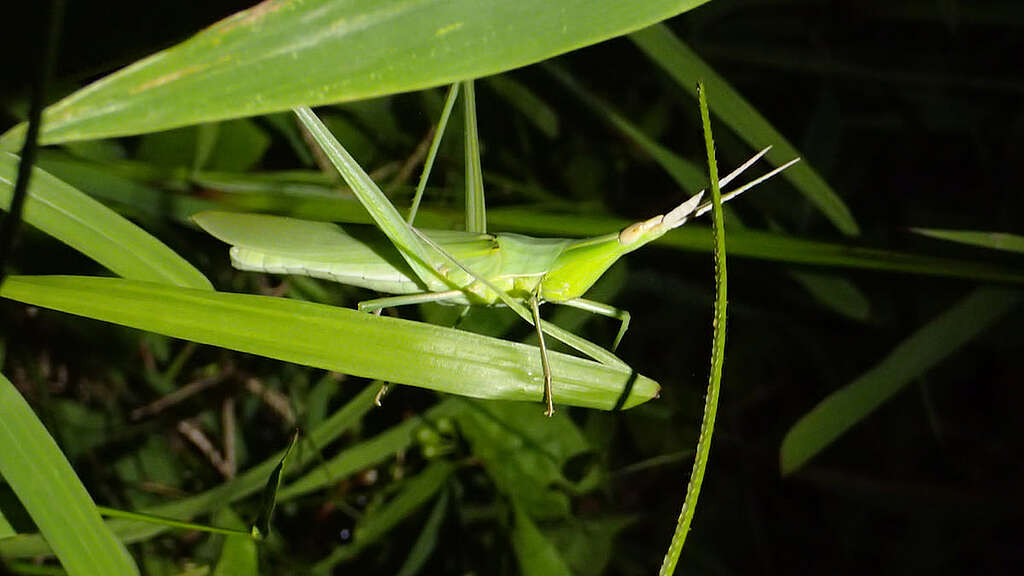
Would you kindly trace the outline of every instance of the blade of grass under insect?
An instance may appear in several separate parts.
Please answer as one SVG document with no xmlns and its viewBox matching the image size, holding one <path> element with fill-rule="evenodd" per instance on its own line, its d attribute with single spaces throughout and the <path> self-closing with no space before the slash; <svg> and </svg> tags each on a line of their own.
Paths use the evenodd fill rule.
<svg viewBox="0 0 1024 576">
<path fill-rule="evenodd" d="M 251 527 L 251 535 L 258 539 L 265 539 L 270 533 L 270 522 L 276 503 L 286 463 L 299 438 L 299 432 L 296 431 L 278 464 L 269 477 L 262 494 L 262 501 L 258 516 Z"/>
<path fill-rule="evenodd" d="M 887 357 L 849 384 L 831 394 L 796 422 L 787 433 L 780 448 L 780 468 L 783 476 L 794 472 L 915 379 L 921 376 L 973 339 L 1001 318 L 1022 300 L 1021 292 L 994 288 L 979 288 L 932 320 L 894 348 Z"/>
<path fill-rule="evenodd" d="M 716 96 L 712 108 L 718 117 L 738 135 L 756 149 L 774 146 L 766 158 L 777 166 L 801 154 L 752 106 L 733 88 L 663 24 L 657 24 L 629 35 L 630 39 L 686 91 L 691 94 L 696 81 L 702 80 Z M 783 173 L 785 177 L 846 236 L 859 235 L 859 228 L 848 207 L 808 162 L 802 162 Z"/>
<path fill-rule="evenodd" d="M 11 276 L 0 292 L 6 298 L 175 337 L 334 371 L 479 398 L 532 401 L 542 398 L 543 378 L 536 370 L 540 363 L 538 348 L 439 326 L 367 314 L 348 309 L 272 297 L 193 290 L 112 278 Z M 626 367 L 603 365 L 573 356 L 551 353 L 549 357 L 561 404 L 613 409 L 627 389 L 622 408 L 631 407 L 655 397 L 659 389 L 658 384 Z"/>
<path fill-rule="evenodd" d="M 673 153 L 655 141 L 622 115 L 613 107 L 582 86 L 574 77 L 561 67 L 551 63 L 546 63 L 543 68 L 548 72 L 575 96 L 624 135 L 632 140 L 653 158 L 672 178 L 680 187 L 692 194 L 702 189 L 705 183 L 704 174 L 697 166 Z"/>
<path fill-rule="evenodd" d="M 454 464 L 441 460 L 430 464 L 416 476 L 406 481 L 401 491 L 396 497 L 378 509 L 364 516 L 356 526 L 353 543 L 337 548 L 328 556 L 314 566 L 313 573 L 327 573 L 334 565 L 355 557 L 365 548 L 374 544 L 429 501 L 444 485 L 454 470 Z"/>
<path fill-rule="evenodd" d="M 724 356 L 726 332 L 727 278 L 724 222 L 713 139 L 704 84 L 700 83 L 697 90 L 708 160 L 713 205 L 712 226 L 715 248 L 714 253 L 716 288 L 713 327 L 713 342 L 708 387 L 695 457 L 678 522 L 659 574 L 665 576 L 673 574 L 692 522 L 711 448 L 711 442 L 716 418 Z"/>
<path fill-rule="evenodd" d="M 119 275 L 131 279 L 164 283 L 193 288 L 212 289 L 212 285 L 200 272 L 154 237 L 97 201 L 44 171 L 35 168 L 24 210 L 24 221 L 88 256 Z M 18 159 L 15 155 L 0 152 L 0 207 L 6 208 L 10 201 Z"/>
<path fill-rule="evenodd" d="M 514 80 L 507 74 L 487 77 L 485 82 L 503 101 L 517 110 L 535 127 L 549 139 L 557 138 L 559 134 L 559 119 L 557 113 L 533 91 L 524 85 Z"/>
<path fill-rule="evenodd" d="M 465 129 L 464 134 L 466 193 L 465 208 L 466 212 L 465 229 L 470 232 L 486 233 L 486 219 L 483 180 L 477 122 L 474 83 L 471 79 L 463 82 L 464 114 Z"/>
<path fill-rule="evenodd" d="M 40 138 L 44 144 L 163 130 L 178 126 L 286 110 L 298 105 L 319 105 L 423 89 L 502 72 L 633 31 L 701 5 L 706 0 L 649 0 L 625 3 L 618 0 L 551 2 L 547 0 L 425 0 L 418 2 L 367 0 L 311 0 L 266 2 L 217 22 L 184 42 L 120 70 L 47 108 Z M 18 142 L 24 129 L 18 126 L 0 141 L 7 150 Z"/>
<path fill-rule="evenodd" d="M 419 535 L 411 548 L 405 561 L 399 570 L 396 576 L 416 576 L 429 560 L 437 544 L 440 528 L 445 518 L 448 506 L 449 496 L 447 491 L 443 491 L 431 511 Z"/>
<path fill-rule="evenodd" d="M 459 83 L 453 83 L 449 88 L 440 120 L 436 126 L 433 137 L 418 183 L 407 220 L 408 224 L 412 226 L 414 222 L 421 200 L 441 143 L 446 130 L 449 119 L 459 92 Z"/>
<path fill-rule="evenodd" d="M 97 574 L 134 575 L 140 574 L 129 553 L 104 524 L 91 498 L 62 452 L 26 401 L 6 377 L 0 375 L 0 456 L 0 474 L 16 495 L 44 536 L 68 574 L 85 576 Z"/>
<path fill-rule="evenodd" d="M 913 232 L 929 237 L 997 250 L 1024 253 L 1024 236 L 1013 234 L 997 232 L 961 230 L 954 230 L 919 228 L 911 228 Z"/>
<path fill-rule="evenodd" d="M 144 510 L 146 514 L 177 518 L 190 518 L 204 514 L 252 495 L 264 487 L 268 476 L 279 463 L 283 450 L 231 480 L 200 494 Z M 352 448 L 340 451 L 335 457 L 344 459 L 348 472 L 331 475 L 319 474 L 317 479 L 320 483 L 314 489 L 339 480 L 357 471 L 376 464 L 406 448 L 412 443 L 413 430 L 421 422 L 458 411 L 459 406 L 448 400 L 430 409 L 419 420 L 409 420 L 382 433 L 376 437 L 389 436 L 396 439 L 387 448 L 395 447 L 395 451 L 354 453 Z M 307 439 L 312 445 L 323 448 L 356 425 L 371 408 L 378 386 L 369 385 L 308 435 Z M 40 556 L 52 553 L 45 540 L 37 534 L 26 534 L 0 542 L 0 557 L 8 558 Z M 169 526 L 128 520 L 114 520 L 106 523 L 116 536 L 126 543 L 142 541 L 166 532 Z M 300 449 L 295 457 L 295 463 L 286 470 L 286 475 L 299 470 L 317 457 L 315 450 Z M 282 489 L 277 496 L 282 502 L 290 497 Z"/>
</svg>

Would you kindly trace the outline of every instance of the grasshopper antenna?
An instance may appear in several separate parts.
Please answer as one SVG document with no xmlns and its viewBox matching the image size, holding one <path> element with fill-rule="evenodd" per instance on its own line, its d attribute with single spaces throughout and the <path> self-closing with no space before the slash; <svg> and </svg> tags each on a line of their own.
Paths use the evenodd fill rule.
<svg viewBox="0 0 1024 576">
<path fill-rule="evenodd" d="M 664 216 L 663 224 L 671 229 L 681 226 L 691 219 L 701 216 L 712 209 L 712 202 L 699 203 L 706 190 L 702 190 Z M 723 203 L 735 198 L 744 192 L 773 177 L 794 164 L 800 161 L 799 157 L 788 162 L 730 192 L 723 194 L 721 199 Z M 770 145 L 756 154 L 720 180 L 720 185 L 724 187 L 764 156 L 771 149 Z"/>
<path fill-rule="evenodd" d="M 746 191 L 775 176 L 789 167 L 799 162 L 801 159 L 797 157 L 776 168 L 762 176 L 755 179 L 723 195 L 722 199 L 722 203 L 731 200 Z M 696 209 L 692 217 L 698 217 L 712 210 L 712 202 L 706 202 Z"/>
</svg>

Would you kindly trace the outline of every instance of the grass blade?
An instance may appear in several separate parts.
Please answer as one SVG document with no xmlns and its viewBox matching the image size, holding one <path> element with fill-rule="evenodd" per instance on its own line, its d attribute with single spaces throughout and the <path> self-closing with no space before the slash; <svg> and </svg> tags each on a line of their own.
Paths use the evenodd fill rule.
<svg viewBox="0 0 1024 576">
<path fill-rule="evenodd" d="M 723 364 L 726 333 L 727 278 L 724 222 L 715 153 L 705 89 L 701 82 L 697 89 L 708 159 L 713 207 L 713 224 L 716 297 L 714 309 L 712 353 L 708 387 L 695 457 L 687 487 L 684 501 L 670 545 L 664 559 L 659 574 L 665 576 L 673 574 L 693 518 L 711 448 L 711 442 L 716 418 Z"/>
<path fill-rule="evenodd" d="M 459 91 L 459 83 L 454 83 L 449 88 L 441 116 L 436 127 L 428 153 L 417 186 L 407 220 L 408 224 L 412 226 L 414 222 L 422 197 L 434 163 L 452 111 Z"/>
<path fill-rule="evenodd" d="M 324 369 L 479 398 L 536 401 L 542 397 L 543 379 L 536 369 L 540 364 L 538 348 L 423 323 L 371 315 L 348 309 L 272 297 L 193 290 L 112 278 L 11 276 L 0 292 L 6 298 L 176 337 Z M 621 366 L 607 366 L 565 354 L 551 353 L 549 357 L 562 404 L 613 409 L 625 390 L 629 391 L 623 406 L 627 408 L 655 397 L 660 387 L 653 381 Z"/>
<path fill-rule="evenodd" d="M 663 24 L 658 24 L 630 35 L 631 40 L 674 79 L 680 87 L 691 93 L 696 82 L 701 79 L 715 95 L 713 110 L 721 120 L 756 150 L 772 145 L 773 149 L 766 158 L 776 166 L 802 155 L 733 88 Z M 808 162 L 801 162 L 782 174 L 843 233 L 853 237 L 859 234 L 859 228 L 849 209 L 842 200 L 813 169 Z"/>
<path fill-rule="evenodd" d="M 579 84 L 575 78 L 562 68 L 553 64 L 547 64 L 543 67 L 561 84 L 591 109 L 624 135 L 633 141 L 658 163 L 682 189 L 692 194 L 702 189 L 705 184 L 704 174 L 697 166 L 658 143 L 620 113 L 612 106 Z"/>
<path fill-rule="evenodd" d="M 436 547 L 440 529 L 445 518 L 449 500 L 448 491 L 441 493 L 424 524 L 421 532 L 410 550 L 409 554 L 396 576 L 415 576 L 419 573 L 430 558 Z"/>
<path fill-rule="evenodd" d="M 278 492 L 280 488 L 286 463 L 299 438 L 299 432 L 296 431 L 278 464 L 274 469 L 267 481 L 262 496 L 262 502 L 258 516 L 251 528 L 251 535 L 258 539 L 265 539 L 270 533 L 270 522 L 277 500 Z"/>
<path fill-rule="evenodd" d="M 474 85 L 473 80 L 462 82 L 463 87 L 465 131 L 464 136 L 466 183 L 466 199 L 465 208 L 466 212 L 465 229 L 471 232 L 486 233 L 486 220 L 483 178 L 481 163 L 479 137 L 478 132 Z"/>
<path fill-rule="evenodd" d="M 97 201 L 41 169 L 35 168 L 24 213 L 25 221 L 93 259 L 117 274 L 130 279 L 164 283 L 199 289 L 211 289 L 212 285 L 200 272 L 154 237 Z M 16 155 L 0 152 L 0 206 L 6 208 L 10 201 L 18 159 Z"/>
<path fill-rule="evenodd" d="M 493 74 L 534 63 L 565 52 L 625 34 L 703 4 L 705 0 L 650 0 L 626 3 L 616 0 L 553 2 L 546 0 L 423 0 L 415 3 L 397 0 L 305 1 L 267 1 L 220 21 L 186 41 L 136 63 L 69 96 L 45 110 L 40 142 L 44 144 L 165 130 L 177 126 L 282 111 L 300 105 L 313 106 L 422 89 Z M 17 127 L 0 142 L 8 150 L 19 141 L 25 128 Z"/>
<path fill-rule="evenodd" d="M 871 304 L 868 298 L 850 281 L 837 275 L 798 271 L 791 271 L 790 276 L 797 282 L 820 304 L 848 318 L 862 322 L 867 321 L 871 314 Z"/>
<path fill-rule="evenodd" d="M 314 573 L 324 573 L 338 563 L 354 557 L 367 547 L 376 543 L 400 523 L 428 502 L 443 487 L 454 470 L 454 465 L 446 461 L 435 461 L 416 476 L 405 483 L 401 492 L 392 500 L 372 513 L 365 515 L 356 528 L 353 543 L 336 549 L 332 554 L 318 563 L 314 568 Z"/>
<path fill-rule="evenodd" d="M 1019 292 L 992 288 L 980 288 L 935 318 L 897 346 L 886 358 L 849 384 L 829 395 L 791 427 L 783 440 L 780 450 L 780 466 L 783 476 L 794 472 L 916 378 L 922 375 L 992 325 L 1022 300 Z"/>
<path fill-rule="evenodd" d="M 124 575 L 140 574 L 123 544 L 117 540 L 102 520 L 91 498 L 61 451 L 20 393 L 6 377 L 0 375 L 0 447 L 0 475 L 9 484 L 60 560 L 68 574 L 85 576 L 97 574 Z"/>
<path fill-rule="evenodd" d="M 514 108 L 532 125 L 549 139 L 557 138 L 559 134 L 559 120 L 557 112 L 529 88 L 514 80 L 507 74 L 488 77 L 486 83 L 505 103 Z"/>
<path fill-rule="evenodd" d="M 155 516 L 189 518 L 213 511 L 254 494 L 264 486 L 268 476 L 278 464 L 284 453 L 282 450 L 234 479 L 204 492 L 173 502 L 148 509 L 142 512 Z M 367 387 L 310 433 L 307 439 L 316 446 L 326 446 L 359 423 L 372 406 L 377 387 L 372 385 Z M 0 542 L 0 557 L 13 558 L 40 556 L 52 553 L 45 540 L 39 534 L 26 534 Z M 125 543 L 142 541 L 168 531 L 168 526 L 136 521 L 114 520 L 106 524 Z M 410 420 L 382 434 L 402 434 L 407 442 L 397 450 L 411 445 L 414 420 Z M 353 472 L 377 463 L 351 456 L 351 449 L 340 451 L 336 457 L 346 456 L 346 462 L 351 464 Z M 297 470 L 317 457 L 315 451 L 300 451 L 296 455 L 294 464 L 289 470 Z M 444 413 L 456 407 L 450 403 L 443 403 L 427 411 L 425 418 Z M 347 475 L 339 474 L 332 478 L 337 481 Z M 279 492 L 279 499 L 283 501 L 287 497 Z"/>
<path fill-rule="evenodd" d="M 1024 253 L 1024 236 L 1006 233 L 981 231 L 953 230 L 918 228 L 911 228 L 916 233 L 934 238 L 997 250 L 1008 251 L 1018 253 Z"/>
</svg>

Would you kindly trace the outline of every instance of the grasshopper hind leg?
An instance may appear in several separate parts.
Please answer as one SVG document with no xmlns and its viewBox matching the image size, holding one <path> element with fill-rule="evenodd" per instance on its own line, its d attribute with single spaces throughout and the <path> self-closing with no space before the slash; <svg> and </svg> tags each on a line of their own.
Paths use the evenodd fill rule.
<svg viewBox="0 0 1024 576">
<path fill-rule="evenodd" d="M 558 304 L 579 309 L 609 318 L 619 320 L 620 326 L 611 348 L 613 352 L 617 349 L 628 329 L 630 322 L 631 316 L 629 312 L 600 302 L 579 298 L 556 303 Z"/>
</svg>

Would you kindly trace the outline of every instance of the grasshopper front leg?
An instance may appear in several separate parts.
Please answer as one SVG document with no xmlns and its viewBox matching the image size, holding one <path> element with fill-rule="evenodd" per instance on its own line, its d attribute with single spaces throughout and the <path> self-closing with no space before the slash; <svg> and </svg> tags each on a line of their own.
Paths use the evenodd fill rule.
<svg viewBox="0 0 1024 576">
<path fill-rule="evenodd" d="M 581 298 L 574 299 L 556 303 L 562 305 L 587 311 L 599 315 L 620 321 L 620 327 L 616 336 L 613 342 L 611 349 L 614 353 L 628 329 L 631 317 L 628 311 L 614 307 L 610 305 L 595 301 Z"/>
<path fill-rule="evenodd" d="M 552 377 L 547 352 L 542 324 L 539 311 L 539 303 L 536 293 L 529 300 L 533 321 L 538 337 L 544 380 L 544 397 L 546 405 L 545 415 L 549 417 L 554 415 L 554 410 L 552 388 Z"/>
</svg>

